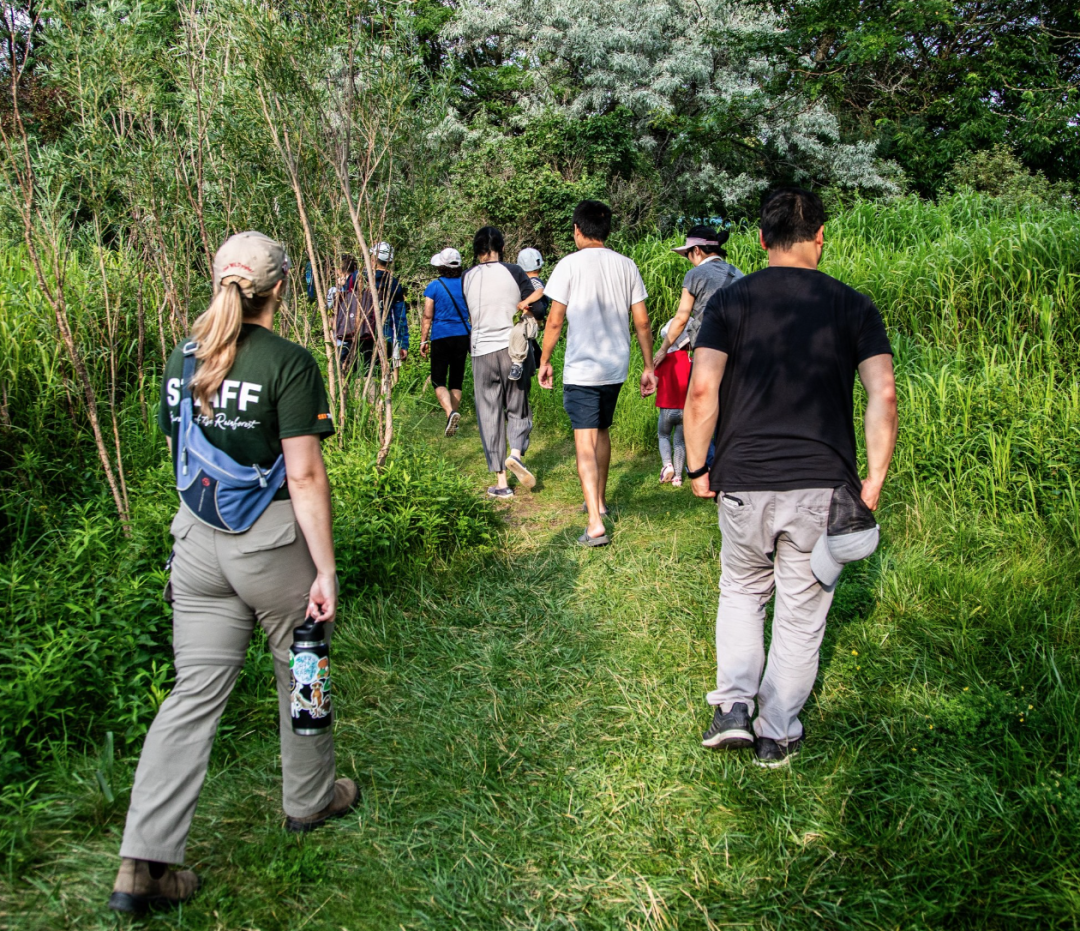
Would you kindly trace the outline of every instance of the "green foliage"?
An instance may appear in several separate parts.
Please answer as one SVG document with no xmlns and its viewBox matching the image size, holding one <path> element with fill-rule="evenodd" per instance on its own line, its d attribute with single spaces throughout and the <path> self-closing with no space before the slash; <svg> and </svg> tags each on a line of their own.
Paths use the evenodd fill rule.
<svg viewBox="0 0 1080 931">
<path fill-rule="evenodd" d="M 1080 136 L 1075 120 L 1080 92 L 1080 17 L 1074 5 L 1027 0 L 1013 0 L 992 4 L 964 1 L 913 0 L 899 4 L 853 4 L 829 0 L 812 0 L 797 4 L 769 3 L 783 18 L 784 28 L 768 46 L 778 54 L 787 54 L 791 70 L 780 77 L 780 87 L 806 89 L 835 108 L 849 134 L 880 141 L 879 154 L 899 162 L 914 188 L 925 195 L 942 189 L 952 164 L 965 155 L 1005 143 L 1016 152 L 1027 171 L 1043 171 L 1051 181 L 1072 181 L 1080 166 Z"/>
<path fill-rule="evenodd" d="M 498 226 L 508 235 L 508 255 L 528 245 L 548 254 L 573 249 L 571 216 L 579 200 L 604 197 L 614 178 L 627 178 L 642 169 L 626 113 L 618 112 L 575 122 L 551 115 L 528 123 L 519 136 L 486 135 L 476 147 L 466 147 L 454 168 L 451 178 L 450 219 L 456 229 L 469 222 L 476 227 L 486 224 Z"/>
<path fill-rule="evenodd" d="M 966 154 L 957 161 L 947 176 L 947 183 L 954 189 L 970 189 L 998 198 L 1010 206 L 1039 206 L 1068 204 L 1070 196 L 1069 184 L 1049 182 L 1041 171 L 1029 172 L 1006 144 L 999 144 L 990 149 Z"/>
</svg>

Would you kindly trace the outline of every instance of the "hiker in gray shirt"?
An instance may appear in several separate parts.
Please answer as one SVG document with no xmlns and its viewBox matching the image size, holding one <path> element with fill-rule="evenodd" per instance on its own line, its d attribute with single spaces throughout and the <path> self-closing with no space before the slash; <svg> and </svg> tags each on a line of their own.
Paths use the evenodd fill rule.
<svg viewBox="0 0 1080 931">
<path fill-rule="evenodd" d="M 714 293 L 744 276 L 742 271 L 727 262 L 723 246 L 730 234 L 726 231 L 718 232 L 709 226 L 695 226 L 688 232 L 685 244 L 672 250 L 688 259 L 693 266 L 685 275 L 680 303 L 676 313 L 669 325 L 668 334 L 658 350 L 654 362 L 658 365 L 672 345 L 678 343 L 685 328 L 692 348 L 695 344 L 705 307 Z"/>
</svg>

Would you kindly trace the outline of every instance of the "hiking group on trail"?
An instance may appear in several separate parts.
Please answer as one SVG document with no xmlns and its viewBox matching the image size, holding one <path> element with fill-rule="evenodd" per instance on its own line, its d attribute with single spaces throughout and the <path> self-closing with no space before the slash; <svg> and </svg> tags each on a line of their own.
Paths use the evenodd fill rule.
<svg viewBox="0 0 1080 931">
<path fill-rule="evenodd" d="M 869 298 L 819 271 L 826 212 L 816 193 L 781 187 L 763 197 L 759 235 L 769 266 L 747 276 L 725 260 L 726 233 L 698 225 L 675 251 L 689 260 L 677 313 L 662 330 L 655 357 L 644 282 L 633 260 L 606 247 L 613 213 L 600 201 L 582 201 L 573 212 L 574 250 L 541 280 L 542 255 L 529 247 L 507 264 L 503 233 L 488 225 L 475 232 L 471 268 L 451 246 L 429 259 L 438 276 L 424 290 L 420 347 L 450 438 L 459 432 L 464 375 L 470 353 L 478 430 L 495 498 L 513 498 L 507 472 L 529 489 L 537 483 L 525 460 L 533 425 L 530 391 L 534 373 L 543 389 L 555 387 L 552 356 L 566 327 L 562 404 L 570 419 L 587 524 L 576 543 L 590 548 L 608 545 L 606 485 L 611 461 L 610 428 L 630 366 L 632 328 L 643 358 L 640 396 L 657 395 L 661 482 L 680 485 L 685 471 L 696 497 L 715 499 L 722 538 L 720 592 L 716 622 L 717 686 L 705 697 L 713 715 L 701 744 L 716 750 L 752 749 L 758 765 L 786 766 L 806 737 L 800 715 L 815 681 L 827 615 L 844 565 L 872 554 L 880 536 L 874 515 L 897 438 L 897 407 L 891 348 L 880 314 Z M 158 420 L 171 452 L 180 504 L 171 526 L 170 584 L 176 680 L 148 732 L 135 776 L 110 908 L 135 914 L 188 901 L 198 889 L 198 877 L 180 866 L 218 724 L 257 623 L 267 633 L 277 683 L 285 827 L 303 833 L 349 812 L 360 799 L 356 782 L 336 775 L 332 729 L 307 726 L 330 708 L 329 656 L 338 598 L 329 483 L 319 444 L 335 431 L 320 370 L 309 351 L 274 334 L 272 325 L 289 277 L 285 247 L 258 232 L 230 236 L 213 258 L 213 300 L 169 358 L 162 382 Z M 390 269 L 394 249 L 382 241 L 372 248 L 373 282 L 368 286 L 353 256 L 341 255 L 328 300 L 343 374 L 361 365 L 370 374 L 377 353 L 400 365 L 409 350 L 406 293 Z M 866 480 L 858 473 L 853 397 L 856 375 L 865 388 Z M 776 594 L 768 657 L 764 647 L 766 605 Z"/>
</svg>

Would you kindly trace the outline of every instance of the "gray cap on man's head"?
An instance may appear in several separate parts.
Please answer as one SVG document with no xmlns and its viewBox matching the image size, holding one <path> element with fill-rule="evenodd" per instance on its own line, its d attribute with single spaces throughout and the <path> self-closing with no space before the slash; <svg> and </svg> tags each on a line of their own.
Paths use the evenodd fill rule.
<svg viewBox="0 0 1080 931">
<path fill-rule="evenodd" d="M 214 255 L 213 268 L 213 286 L 216 293 L 225 279 L 234 278 L 250 283 L 241 287 L 242 292 L 248 297 L 269 292 L 288 272 L 290 263 L 284 246 L 272 239 L 257 231 L 247 231 L 230 236 Z"/>
<path fill-rule="evenodd" d="M 880 537 L 880 529 L 875 520 L 873 514 L 857 494 L 846 485 L 833 489 L 827 530 L 819 539 L 812 550 L 810 564 L 813 574 L 826 589 L 831 589 L 837 582 L 844 566 L 848 563 L 866 558 L 876 550 Z"/>
<path fill-rule="evenodd" d="M 543 259 L 541 254 L 537 249 L 529 247 L 521 250 L 518 254 L 516 264 L 520 266 L 526 272 L 539 270 L 543 265 Z"/>
</svg>

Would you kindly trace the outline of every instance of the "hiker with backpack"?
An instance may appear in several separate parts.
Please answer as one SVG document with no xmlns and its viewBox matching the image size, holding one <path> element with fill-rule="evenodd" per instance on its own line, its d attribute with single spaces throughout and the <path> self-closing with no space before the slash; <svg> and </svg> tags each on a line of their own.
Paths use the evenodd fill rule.
<svg viewBox="0 0 1080 931">
<path fill-rule="evenodd" d="M 680 302 L 675 315 L 668 325 L 668 331 L 653 361 L 658 367 L 673 345 L 688 344 L 690 349 L 694 347 L 706 305 L 715 292 L 745 276 L 742 271 L 726 261 L 726 253 L 723 247 L 729 237 L 728 230 L 718 231 L 711 227 L 699 225 L 689 229 L 685 244 L 672 250 L 690 261 L 693 266 L 684 277 Z M 688 340 L 681 339 L 685 329 Z"/>
<path fill-rule="evenodd" d="M 409 337 L 406 295 L 400 282 L 391 272 L 389 267 L 394 257 L 394 251 L 388 242 L 379 242 L 371 250 L 375 263 L 375 285 L 383 317 L 383 336 L 387 344 L 387 357 L 391 360 L 394 384 L 396 383 L 399 369 L 407 358 L 409 346 Z"/>
<path fill-rule="evenodd" d="M 355 257 L 344 253 L 340 258 L 337 282 L 328 295 L 328 304 L 334 312 L 335 335 L 340 352 L 342 373 L 348 375 L 358 359 L 363 361 L 365 371 L 369 370 L 374 360 L 378 327 L 375 301 L 365 276 L 360 275 Z M 395 373 L 407 356 L 409 341 L 406 298 L 402 286 L 388 269 L 393 257 L 393 249 L 387 242 L 379 242 L 371 250 L 375 263 L 375 286 L 383 319 L 383 336 L 387 344 L 387 358 L 393 360 Z"/>
<path fill-rule="evenodd" d="M 427 286 L 424 292 L 425 301 L 421 326 L 420 353 L 422 358 L 430 358 L 432 385 L 439 404 L 447 417 L 443 436 L 452 437 L 457 431 L 460 420 L 460 407 L 466 362 L 469 355 L 471 327 L 462 289 L 462 260 L 458 250 L 448 247 L 431 257 L 430 264 L 436 268 L 439 276 Z"/>
<path fill-rule="evenodd" d="M 241 670 L 256 625 L 266 631 L 277 684 L 285 828 L 304 833 L 352 809 L 360 793 L 352 779 L 335 779 L 334 737 L 329 727 L 317 735 L 298 734 L 292 730 L 290 652 L 294 631 L 311 617 L 331 635 L 338 598 L 329 483 L 319 444 L 335 431 L 322 376 L 311 352 L 273 333 L 274 316 L 284 294 L 289 263 L 284 247 L 258 232 L 230 236 L 213 259 L 214 298 L 194 324 L 191 339 L 174 348 L 162 380 L 158 420 L 170 450 L 180 505 L 170 528 L 174 543 L 166 599 L 172 603 L 176 681 L 146 734 L 135 776 L 120 851 L 122 860 L 108 905 L 118 912 L 139 913 L 188 901 L 200 886 L 195 872 L 168 868 L 184 862 L 187 838 L 206 776 L 218 723 Z"/>
<path fill-rule="evenodd" d="M 359 356 L 369 365 L 374 351 L 374 341 L 369 328 L 364 329 L 358 295 L 356 291 L 358 276 L 357 260 L 350 254 L 344 253 L 339 256 L 336 280 L 327 293 L 327 307 L 333 313 L 335 338 L 342 374 L 348 374 Z"/>
</svg>

